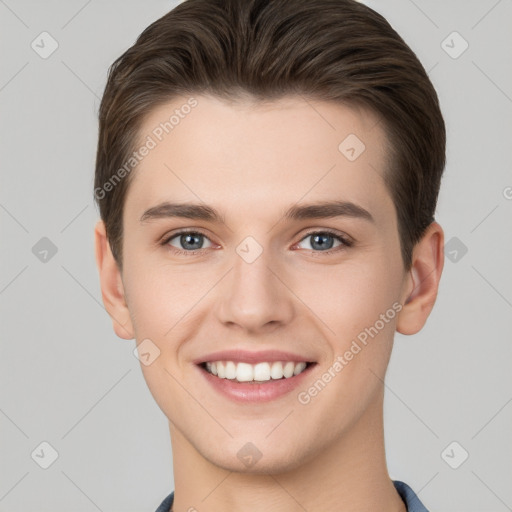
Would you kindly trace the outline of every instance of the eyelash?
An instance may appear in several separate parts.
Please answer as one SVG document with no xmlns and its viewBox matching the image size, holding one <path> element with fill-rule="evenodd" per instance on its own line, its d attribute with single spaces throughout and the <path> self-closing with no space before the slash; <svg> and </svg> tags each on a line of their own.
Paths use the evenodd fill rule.
<svg viewBox="0 0 512 512">
<path fill-rule="evenodd" d="M 332 249 L 321 251 L 309 250 L 315 254 L 319 254 L 328 255 L 348 248 L 353 246 L 353 241 L 347 237 L 342 235 L 336 231 L 329 229 L 325 229 L 308 232 L 300 239 L 298 243 L 313 235 L 328 234 L 342 243 L 342 245 Z M 204 249 L 190 250 L 190 251 L 179 249 L 170 245 L 168 245 L 171 240 L 183 234 L 189 233 L 202 235 L 209 240 L 208 235 L 199 229 L 184 229 L 164 238 L 161 243 L 162 246 L 167 246 L 171 252 L 180 255 L 192 256 L 202 252 Z"/>
</svg>

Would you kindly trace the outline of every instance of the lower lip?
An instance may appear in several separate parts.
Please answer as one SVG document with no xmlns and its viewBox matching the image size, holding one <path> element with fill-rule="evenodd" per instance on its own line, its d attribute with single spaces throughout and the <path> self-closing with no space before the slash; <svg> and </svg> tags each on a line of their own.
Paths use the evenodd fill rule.
<svg viewBox="0 0 512 512">
<path fill-rule="evenodd" d="M 244 403 L 266 402 L 277 399 L 289 393 L 298 387 L 309 375 L 315 364 L 310 364 L 304 371 L 297 375 L 289 378 L 285 378 L 266 381 L 261 383 L 255 383 L 239 382 L 233 379 L 220 378 L 208 372 L 200 366 L 198 366 L 201 373 L 208 382 L 219 392 L 225 396 L 237 402 Z"/>
</svg>

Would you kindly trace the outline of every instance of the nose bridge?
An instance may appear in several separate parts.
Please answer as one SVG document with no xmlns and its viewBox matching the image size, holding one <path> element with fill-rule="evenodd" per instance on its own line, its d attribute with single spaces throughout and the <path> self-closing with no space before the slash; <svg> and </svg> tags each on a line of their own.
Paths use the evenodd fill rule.
<svg viewBox="0 0 512 512">
<path fill-rule="evenodd" d="M 248 330 L 257 330 L 264 327 L 268 324 L 276 325 L 288 322 L 293 315 L 292 295 L 281 281 L 274 274 L 279 273 L 280 263 L 274 260 L 270 249 L 259 243 L 254 237 L 248 236 L 236 247 L 233 256 L 233 268 L 229 278 L 225 280 L 222 290 L 219 312 L 220 320 L 225 323 L 234 323 Z"/>
</svg>

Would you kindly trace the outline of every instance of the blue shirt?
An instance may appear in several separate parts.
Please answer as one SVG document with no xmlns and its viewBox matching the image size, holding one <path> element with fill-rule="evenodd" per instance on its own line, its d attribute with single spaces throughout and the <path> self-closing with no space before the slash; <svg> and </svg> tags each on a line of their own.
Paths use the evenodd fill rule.
<svg viewBox="0 0 512 512">
<path fill-rule="evenodd" d="M 428 512 L 428 511 L 410 487 L 403 482 L 396 480 L 393 482 L 397 491 L 406 505 L 407 508 L 407 512 Z M 156 512 L 169 512 L 170 508 L 173 503 L 174 495 L 174 491 L 171 494 L 167 496 L 157 509 Z"/>
</svg>

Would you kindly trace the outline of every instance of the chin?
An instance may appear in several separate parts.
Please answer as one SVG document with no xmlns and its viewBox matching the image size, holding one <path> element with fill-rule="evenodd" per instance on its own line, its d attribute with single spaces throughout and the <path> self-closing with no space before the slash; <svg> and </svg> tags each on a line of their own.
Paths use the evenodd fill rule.
<svg viewBox="0 0 512 512">
<path fill-rule="evenodd" d="M 303 464 L 308 459 L 303 440 L 299 447 L 295 446 L 283 446 L 282 442 L 280 446 L 276 446 L 267 440 L 263 440 L 259 443 L 246 440 L 242 441 L 236 441 L 230 440 L 231 446 L 225 446 L 221 453 L 218 449 L 212 453 L 210 446 L 206 451 L 200 451 L 203 457 L 212 464 L 225 470 L 242 474 L 264 475 L 286 473 L 294 470 Z"/>
</svg>

